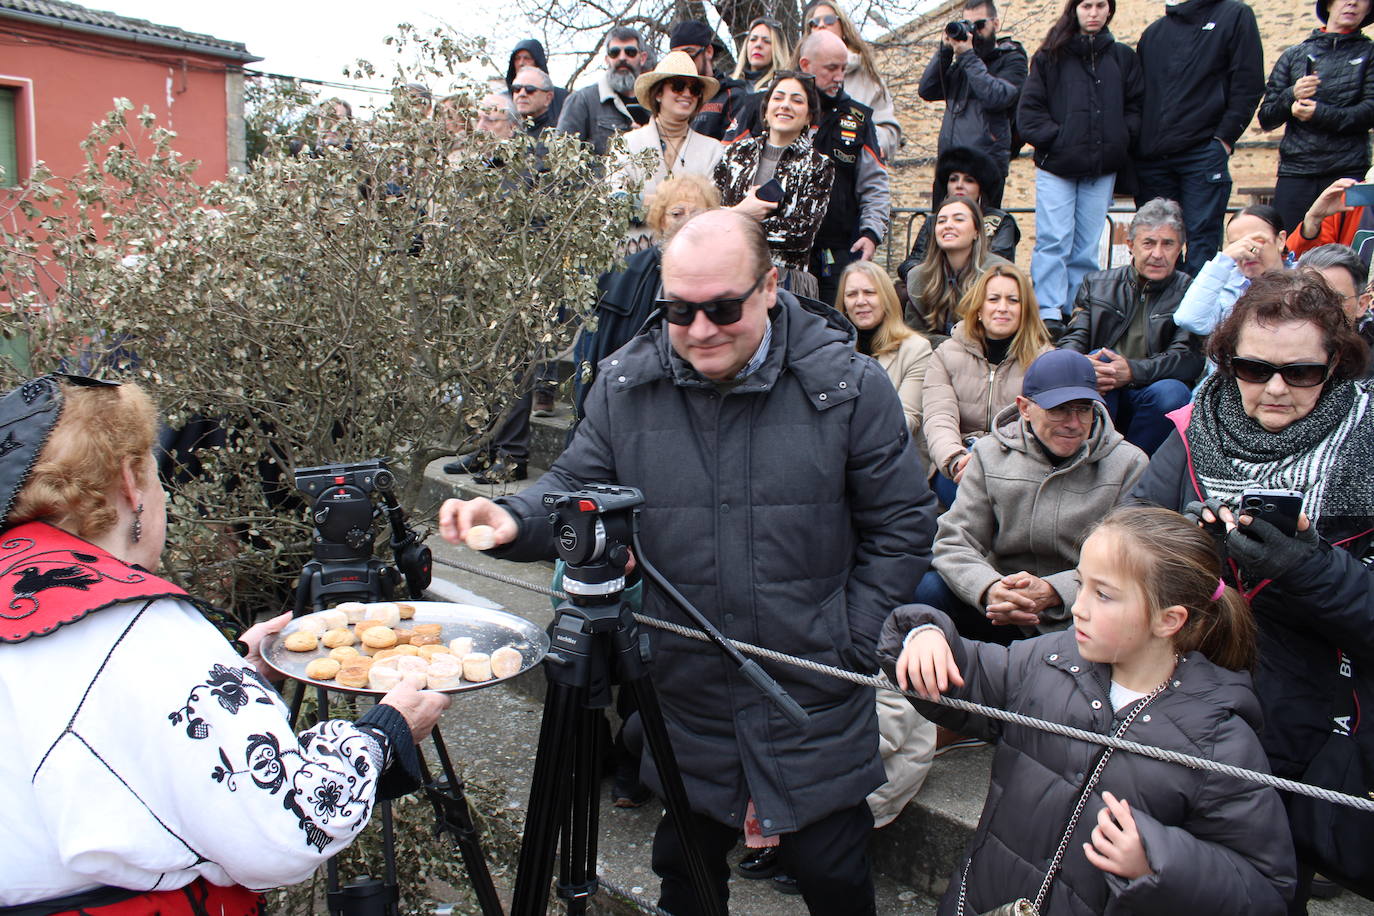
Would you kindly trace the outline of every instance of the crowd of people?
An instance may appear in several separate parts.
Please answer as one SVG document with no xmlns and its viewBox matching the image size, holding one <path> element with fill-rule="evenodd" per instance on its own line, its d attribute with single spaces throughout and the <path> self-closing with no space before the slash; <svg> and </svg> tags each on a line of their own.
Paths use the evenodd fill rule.
<svg viewBox="0 0 1374 916">
<path fill-rule="evenodd" d="M 1371 326 L 1368 257 L 1374 222 L 1343 196 L 1369 170 L 1374 88 L 1353 61 L 1365 46 L 1370 0 L 1317 2 L 1318 30 L 1284 54 L 1265 87 L 1255 14 L 1236 0 L 1172 3 L 1132 48 L 1111 35 L 1114 0 L 1068 0 L 1034 56 L 1000 31 L 995 2 L 969 2 L 919 79 L 922 98 L 944 101 L 930 211 L 895 275 L 871 259 L 888 234 L 888 166 L 904 143 L 891 90 L 845 10 L 828 1 L 809 4 L 798 36 L 761 17 L 742 34 L 733 75 L 711 69 L 724 50 L 700 22 L 676 25 L 661 72 L 682 101 L 666 140 L 656 99 L 648 124 L 626 135 L 631 149 L 660 153 L 658 177 L 695 182 L 686 221 L 654 230 L 654 249 L 604 280 L 596 333 L 582 334 L 579 359 L 577 432 L 547 477 L 518 494 L 446 504 L 441 523 L 454 541 L 478 523 L 497 530 L 497 555 L 520 560 L 549 555 L 539 494 L 609 480 L 644 489 L 649 548 L 728 635 L 865 672 L 882 664 L 901 684 L 1031 710 L 1102 732 L 1129 727 L 1164 747 L 1207 747 L 1214 759 L 1332 783 L 1322 731 L 1369 687 L 1363 672 L 1374 540 L 1351 452 L 1363 433 Z M 717 894 L 728 896 L 726 854 L 743 832 L 748 850 L 736 872 L 803 896 L 811 913 L 871 913 L 872 897 L 854 839 L 910 799 L 933 753 L 992 739 L 1016 748 L 994 765 L 994 793 L 941 912 L 980 912 L 1039 889 L 1041 912 L 1163 911 L 1185 900 L 1236 912 L 1304 912 L 1317 872 L 1368 894 L 1371 870 L 1342 858 L 1340 839 L 1307 802 L 1253 786 L 1217 785 L 1130 760 L 1113 761 L 1085 788 L 1092 752 L 1056 738 L 998 729 L 921 704 L 921 714 L 787 672 L 778 678 L 829 723 L 802 748 L 772 710 L 716 662 L 658 633 L 657 674 Z M 1264 128 L 1286 124 L 1274 201 L 1229 212 L 1229 156 L 1257 111 Z M 1023 228 L 1002 205 L 1012 158 L 1025 144 L 1035 160 L 1035 244 L 1024 269 L 1016 252 Z M 695 913 L 681 854 L 666 819 L 654 844 L 665 909 Z M 1241 508 L 1246 490 L 1295 490 L 1303 508 L 1291 531 Z M 1099 258 L 1109 204 L 1133 193 L 1124 264 L 1103 270 Z M 698 137 L 721 137 L 723 149 L 693 166 L 680 150 Z M 648 589 L 646 611 L 674 619 L 675 609 Z M 784 614 L 799 587 L 814 615 Z M 726 687 L 703 704 L 703 679 Z M 1292 832 L 1253 829 L 1289 818 Z M 596 132 L 562 124 L 596 146 Z M 889 619 L 875 657 L 876 621 Z M 1369 741 L 1345 741 L 1373 760 Z M 1058 840 L 1063 863 L 1045 866 Z"/>
<path fill-rule="evenodd" d="M 539 41 L 518 43 L 471 124 L 456 97 L 437 101 L 435 115 L 495 136 L 572 134 L 605 161 L 600 178 L 641 205 L 623 268 L 600 277 L 596 317 L 577 337 L 573 436 L 544 478 L 495 498 L 446 501 L 439 533 L 456 544 L 481 525 L 500 559 L 553 559 L 544 493 L 612 482 L 643 490 L 642 549 L 724 635 L 858 673 L 879 673 L 925 698 L 910 702 L 806 669 L 765 665 L 810 720 L 797 727 L 711 647 L 664 630 L 652 632 L 653 679 L 684 782 L 711 895 L 728 901 L 731 850 L 745 840 L 736 873 L 800 894 L 813 915 L 876 913 L 867 837 L 915 795 L 934 754 L 995 741 L 989 799 L 940 905 L 941 914 L 985 913 L 1023 897 L 1044 913 L 1300 913 L 1324 879 L 1374 899 L 1369 814 L 955 711 L 933 702 L 945 694 L 1364 796 L 1374 789 L 1374 730 L 1361 729 L 1358 709 L 1374 699 L 1374 392 L 1370 363 L 1374 211 L 1345 197 L 1369 170 L 1374 94 L 1367 37 L 1374 0 L 1316 0 L 1320 29 L 1282 54 L 1266 86 L 1255 14 L 1239 0 L 1171 2 L 1131 49 L 1111 36 L 1116 0 L 1068 0 L 1034 56 L 1003 34 L 994 0 L 969 0 L 919 77 L 922 98 L 943 101 L 931 210 L 895 277 L 873 259 L 890 230 L 889 165 L 905 143 L 893 95 L 872 50 L 839 4 L 814 0 L 796 36 L 768 15 L 750 21 L 731 50 L 705 22 L 676 23 L 661 58 L 634 27 L 611 28 L 597 81 L 571 94 L 554 85 Z M 256 912 L 254 890 L 299 878 L 357 835 L 377 799 L 414 787 L 417 742 L 434 725 L 445 699 L 403 684 L 364 717 L 292 734 L 256 648 L 285 618 L 221 635 L 215 615 L 155 574 L 165 535 L 165 499 L 153 468 L 154 408 L 137 387 L 50 375 L 0 399 L 4 572 L 3 691 L 47 698 L 11 713 L 17 750 L 1 764 L 23 854 L 0 863 L 0 908 L 43 903 L 42 912 Z M 552 412 L 558 379 L 551 363 L 532 371 L 479 446 L 444 467 L 486 485 L 526 479 L 531 415 Z M 1229 156 L 1257 111 L 1261 127 L 1285 126 L 1273 202 L 1229 213 Z M 695 879 L 671 812 L 659 822 L 651 853 L 663 910 L 699 913 Z M 1028 143 L 1035 163 L 1035 246 L 1019 267 L 1020 226 L 1002 204 L 1011 160 Z M 633 747 L 633 711 L 614 794 L 631 805 L 662 789 L 654 760 Z M 1107 208 L 1116 193 L 1135 195 L 1124 265 L 1101 270 L 1098 256 Z M 58 556 L 93 588 L 50 593 L 21 567 L 36 551 Z M 347 107 L 331 100 L 320 112 L 319 144 L 349 144 Z M 645 585 L 644 613 L 688 624 L 669 595 Z M 101 794 L 101 805 L 72 803 L 74 780 Z"/>
</svg>

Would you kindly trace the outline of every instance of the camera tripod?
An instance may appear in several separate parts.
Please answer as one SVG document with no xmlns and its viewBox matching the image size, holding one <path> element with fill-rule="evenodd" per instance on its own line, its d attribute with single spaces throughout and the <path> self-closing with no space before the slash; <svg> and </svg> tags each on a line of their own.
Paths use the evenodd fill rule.
<svg viewBox="0 0 1374 916">
<path fill-rule="evenodd" d="M 295 595 L 294 618 L 346 600 L 373 602 L 391 600 L 404 577 L 410 597 L 419 600 L 430 581 L 432 556 L 415 531 L 406 524 L 405 515 L 392 491 L 394 480 L 381 460 L 361 464 L 302 469 L 296 473 L 297 484 L 306 493 L 317 497 L 311 516 L 315 523 L 314 556 L 302 569 Z M 435 811 L 435 835 L 448 834 L 458 847 L 483 916 L 501 916 L 503 911 L 460 778 L 458 778 L 437 723 L 430 734 L 443 776 L 435 780 L 420 748 L 416 748 L 424 781 L 422 787 Z M 396 868 L 393 811 L 389 799 L 378 802 L 382 822 L 383 877 L 363 877 L 345 885 L 341 884 L 336 856 L 326 862 L 326 899 L 330 916 L 398 916 L 399 890 Z M 397 566 L 390 566 L 371 555 L 375 529 L 372 521 L 384 510 L 392 530 L 390 545 Z M 318 723 L 328 717 L 328 689 L 316 686 Z M 294 729 L 307 688 L 302 682 L 290 706 L 290 721 Z M 369 493 L 376 491 L 383 499 L 382 511 L 374 509 Z"/>
<path fill-rule="evenodd" d="M 557 607 L 545 667 L 548 687 L 511 912 L 513 916 L 542 916 L 546 911 L 554 858 L 561 835 L 562 849 L 557 890 L 569 913 L 583 914 L 599 883 L 595 871 L 597 845 L 600 745 L 598 719 L 610 701 L 610 684 L 615 681 L 633 693 L 664 792 L 664 802 L 676 828 L 700 910 L 711 916 L 726 916 L 724 904 L 714 896 L 704 860 L 693 833 L 690 805 L 657 697 L 648 674 L 648 645 L 623 597 L 630 542 L 641 570 L 670 595 L 744 673 L 800 727 L 808 716 L 754 661 L 747 661 L 647 560 L 637 537 L 637 507 L 644 498 L 633 488 L 597 485 L 574 493 L 549 493 L 544 496 L 560 557 L 567 563 L 563 586 L 570 599 Z"/>
</svg>

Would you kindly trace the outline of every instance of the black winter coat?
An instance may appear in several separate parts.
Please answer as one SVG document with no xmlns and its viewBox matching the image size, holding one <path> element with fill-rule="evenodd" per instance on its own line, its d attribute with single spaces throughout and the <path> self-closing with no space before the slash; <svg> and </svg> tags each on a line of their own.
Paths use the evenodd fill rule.
<svg viewBox="0 0 1374 916">
<path fill-rule="evenodd" d="M 1210 916 L 1281 916 L 1295 884 L 1294 856 L 1279 797 L 1273 789 L 1118 751 L 1109 760 L 1074 832 L 1041 913 L 1051 916 L 1206 913 Z M 987 800 L 971 845 L 952 876 L 938 913 L 949 916 L 956 911 L 960 876 L 968 862 L 966 914 L 984 913 L 1019 896 L 1034 898 L 1101 748 L 1024 726 L 1005 723 L 915 700 L 920 712 L 948 729 L 998 742 Z M 932 622 L 943 629 L 965 683 L 948 695 L 1099 733 L 1111 733 L 1121 724 L 1110 703 L 1111 666 L 1083 661 L 1072 630 L 1020 641 L 1009 647 L 961 639 L 949 618 L 928 606 L 910 605 L 898 608 L 885 625 L 879 648 L 883 667 L 893 679 L 904 636 L 916 626 Z M 1268 771 L 1256 734 L 1260 724 L 1259 708 L 1248 674 L 1227 671 L 1193 651 L 1179 663 L 1172 682 L 1133 723 L 1124 738 L 1251 769 Z M 1128 881 L 1096 869 L 1083 854 L 1104 804 L 1103 791 L 1128 801 L 1154 874 Z"/>
<path fill-rule="evenodd" d="M 1094 35 L 1076 34 L 1056 55 L 1039 50 L 1031 60 L 1030 73 L 1023 88 L 1017 114 L 1017 126 L 1022 138 L 1035 148 L 1035 165 L 1062 178 L 1073 179 L 1095 177 L 1120 171 L 1129 163 L 1132 147 L 1139 133 L 1144 94 L 1143 76 L 1136 53 L 1104 30 Z"/>
<path fill-rule="evenodd" d="M 1165 14 L 1147 27 L 1136 45 L 1145 81 L 1144 107 L 1136 151 L 1137 159 L 1154 160 L 1185 151 L 1216 137 L 1233 147 L 1250 122 L 1264 89 L 1262 44 L 1253 9 L 1238 0 L 1188 0 L 1166 8 Z"/>
<path fill-rule="evenodd" d="M 1192 386 L 1204 368 L 1201 339 L 1176 326 L 1173 317 L 1191 281 L 1189 276 L 1176 269 L 1169 278 L 1157 283 L 1144 281 L 1129 262 L 1121 267 L 1086 274 L 1079 288 L 1067 329 L 1058 342 L 1058 347 L 1088 354 L 1102 347 L 1115 348 L 1142 306 L 1149 309 L 1147 342 L 1149 351 L 1148 358 L 1128 360 L 1133 376 L 1132 387 L 1141 387 L 1162 379 L 1171 378 Z"/>
<path fill-rule="evenodd" d="M 1374 43 L 1361 32 L 1342 34 L 1317 29 L 1304 41 L 1285 50 L 1271 72 L 1257 117 L 1264 131 L 1285 126 L 1280 146 L 1278 176 L 1309 177 L 1341 172 L 1362 176 L 1371 163 L 1369 130 L 1374 124 Z M 1314 61 L 1315 71 L 1321 81 L 1315 97 L 1316 107 L 1311 119 L 1305 122 L 1292 116 L 1293 86 L 1306 73 L 1309 60 Z"/>
<path fill-rule="evenodd" d="M 779 290 L 770 350 L 761 368 L 733 387 L 718 386 L 696 373 L 671 348 L 665 323 L 656 322 L 603 362 L 573 441 L 543 478 L 518 495 L 499 500 L 520 520 L 517 541 L 493 555 L 520 560 L 552 558 L 554 536 L 539 498 L 550 489 L 571 490 L 592 482 L 612 482 L 642 488 L 641 537 L 645 555 L 727 636 L 857 671 L 875 672 L 877 636 L 890 609 L 907 600 L 929 564 L 935 509 L 893 385 L 876 360 L 854 353 L 854 330 L 833 308 L 801 305 L 791 294 Z M 873 690 L 791 667 L 761 662 L 811 717 L 806 729 L 795 728 L 714 646 L 646 627 L 653 646 L 652 675 L 693 810 L 738 827 L 752 798 L 766 833 L 787 833 L 860 802 L 883 781 Z M 646 585 L 643 613 L 683 624 L 690 622 L 660 589 Z M 642 776 L 657 789 L 657 776 L 646 757 Z"/>
<path fill-rule="evenodd" d="M 728 127 L 738 114 L 750 93 L 749 87 L 741 80 L 719 72 L 713 74 L 720 84 L 717 93 L 709 100 L 705 102 L 692 120 L 691 129 L 714 139 L 722 140 Z"/>
<path fill-rule="evenodd" d="M 927 66 L 918 88 L 919 97 L 928 101 L 944 100 L 946 104 L 938 139 L 938 152 L 959 146 L 975 149 L 993 158 L 1005 175 L 1011 155 L 1011 120 L 1015 116 L 1019 94 L 1027 76 L 1027 56 L 1022 44 L 1001 36 L 985 55 L 973 48 L 955 57 L 950 46 L 942 44 Z"/>
<path fill-rule="evenodd" d="M 1258 627 L 1259 662 L 1255 672 L 1255 686 L 1265 718 L 1261 741 L 1275 775 L 1299 780 L 1333 730 L 1332 714 L 1338 697 L 1353 692 L 1365 710 L 1374 704 L 1374 549 L 1374 518 L 1344 520 L 1338 527 L 1322 526 L 1323 538 L 1336 546 L 1318 553 L 1288 572 L 1281 581 L 1242 584 L 1255 589 L 1250 601 Z M 1179 512 L 1187 503 L 1208 497 L 1193 471 L 1185 434 L 1191 407 L 1171 414 L 1177 428 L 1153 456 L 1147 471 L 1129 495 L 1128 501 L 1153 503 Z M 1291 795 L 1284 799 L 1294 817 L 1325 808 L 1327 803 Z M 1374 729 L 1364 725 L 1354 732 L 1365 760 L 1374 760 Z M 1322 860 L 1335 855 L 1334 849 L 1301 849 L 1302 859 L 1322 869 Z M 1337 649 L 1353 661 L 1353 678 L 1339 676 Z M 1364 789 L 1374 789 L 1366 770 Z"/>
</svg>

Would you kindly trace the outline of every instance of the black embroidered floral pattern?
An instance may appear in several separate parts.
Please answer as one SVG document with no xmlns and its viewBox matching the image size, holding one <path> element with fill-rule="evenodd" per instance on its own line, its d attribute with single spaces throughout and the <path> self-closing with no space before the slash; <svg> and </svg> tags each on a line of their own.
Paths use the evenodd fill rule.
<svg viewBox="0 0 1374 916">
<path fill-rule="evenodd" d="M 218 748 L 219 763 L 212 768 L 211 779 L 237 793 L 246 775 L 254 788 L 281 797 L 282 807 L 294 815 L 308 845 L 323 850 L 334 836 L 359 830 L 370 814 L 375 787 L 374 771 L 369 754 L 371 742 L 364 734 L 345 722 L 329 721 L 300 735 L 300 747 L 283 749 L 277 736 L 270 734 L 250 734 L 244 753 L 244 767 L 237 768 L 225 748 Z"/>
<path fill-rule="evenodd" d="M 208 689 L 210 693 L 227 712 L 234 715 L 251 701 L 272 706 L 276 694 L 270 685 L 256 670 L 249 668 L 230 668 L 220 664 L 214 664 L 205 682 L 192 689 L 185 705 L 167 716 L 174 726 L 186 720 L 186 732 L 189 737 L 199 740 L 208 736 L 210 728 L 203 715 L 197 713 L 197 702 L 202 699 L 202 691 Z"/>
</svg>

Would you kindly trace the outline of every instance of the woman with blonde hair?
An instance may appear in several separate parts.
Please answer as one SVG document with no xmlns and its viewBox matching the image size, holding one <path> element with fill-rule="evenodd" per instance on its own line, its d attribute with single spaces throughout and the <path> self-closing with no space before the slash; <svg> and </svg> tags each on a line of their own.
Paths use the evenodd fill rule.
<svg viewBox="0 0 1374 916">
<path fill-rule="evenodd" d="M 782 22 L 769 16 L 759 16 L 752 20 L 737 52 L 737 65 L 731 77 L 744 81 L 752 92 L 762 92 L 769 86 L 776 72 L 787 68 L 792 54 L 791 44 L 783 30 Z"/>
<path fill-rule="evenodd" d="M 0 441 L 7 445 L 0 467 L 0 627 L 0 722 L 7 748 L 0 760 L 0 797 L 7 823 L 0 845 L 0 911 L 68 916 L 89 912 L 117 916 L 266 913 L 259 889 L 299 883 L 352 842 L 369 822 L 377 801 L 414 789 L 422 778 L 416 747 L 448 705 L 448 697 L 404 682 L 353 722 L 330 718 L 296 736 L 260 651 L 263 638 L 288 624 L 289 613 L 247 629 L 157 574 L 167 536 L 166 496 L 156 470 L 157 411 L 140 387 L 63 375 L 30 379 L 0 398 Z"/>
<path fill-rule="evenodd" d="M 985 232 L 983 213 L 978 204 L 968 197 L 953 196 L 944 199 L 931 219 L 933 242 L 926 251 L 924 260 L 908 270 L 905 279 L 910 300 L 906 316 L 908 324 L 925 334 L 937 346 L 949 335 L 960 314 L 960 303 L 970 286 L 992 265 L 1009 263 L 991 253 Z"/>
<path fill-rule="evenodd" d="M 817 30 L 831 31 L 842 39 L 849 51 L 842 89 L 850 97 L 871 109 L 885 161 L 892 161 L 902 145 L 902 131 L 896 116 L 892 96 L 885 81 L 878 71 L 875 57 L 867 42 L 860 36 L 857 28 L 841 7 L 830 0 L 812 0 L 803 11 L 803 38 Z"/>
<path fill-rule="evenodd" d="M 928 364 L 933 352 L 929 342 L 905 324 L 896 290 L 886 272 L 876 262 L 860 260 L 848 265 L 839 278 L 836 308 L 850 320 L 857 330 L 856 350 L 877 360 L 887 373 L 898 393 L 910 431 L 915 434 L 921 430 L 922 389 Z"/>
<path fill-rule="evenodd" d="M 1051 349 L 1051 339 L 1040 316 L 1036 297 L 1027 275 L 1014 265 L 1005 262 L 992 265 L 978 277 L 960 303 L 959 320 L 950 338 L 937 347 L 928 367 L 923 392 L 923 424 L 937 495 L 946 506 L 951 505 L 970 454 L 971 443 L 992 430 L 994 417 L 1020 394 L 1025 371 L 1040 354 Z"/>
</svg>

